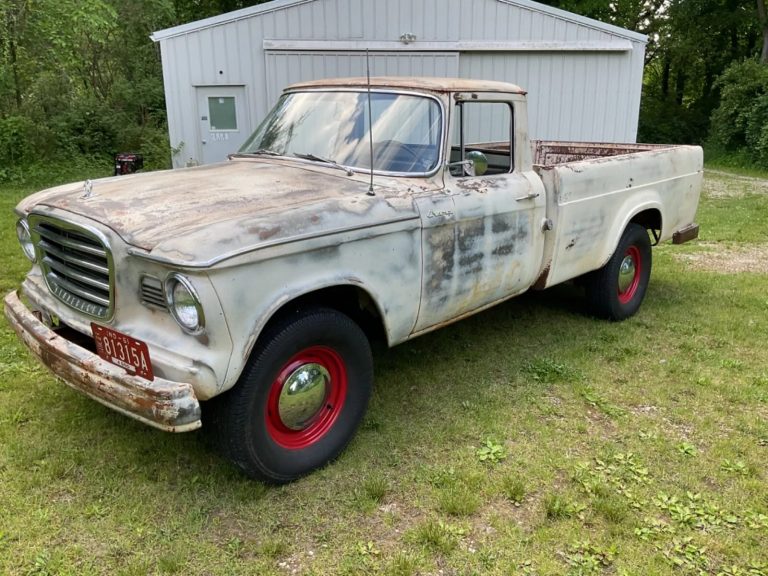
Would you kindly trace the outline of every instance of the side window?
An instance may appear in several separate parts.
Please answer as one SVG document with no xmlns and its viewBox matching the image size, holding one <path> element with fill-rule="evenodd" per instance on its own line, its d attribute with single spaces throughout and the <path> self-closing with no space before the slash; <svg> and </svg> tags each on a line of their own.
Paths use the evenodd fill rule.
<svg viewBox="0 0 768 576">
<path fill-rule="evenodd" d="M 504 102 L 460 101 L 455 105 L 450 163 L 472 161 L 474 175 L 478 176 L 508 173 L 514 170 L 514 140 L 513 109 L 511 104 Z M 472 174 L 467 164 L 452 166 L 451 173 L 455 176 L 464 176 Z"/>
</svg>

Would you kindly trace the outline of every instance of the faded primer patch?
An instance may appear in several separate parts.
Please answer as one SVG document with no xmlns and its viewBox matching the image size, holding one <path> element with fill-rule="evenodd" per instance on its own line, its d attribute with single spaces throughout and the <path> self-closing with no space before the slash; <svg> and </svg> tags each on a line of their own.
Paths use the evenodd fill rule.
<svg viewBox="0 0 768 576">
<path fill-rule="evenodd" d="M 701 243 L 697 245 L 702 250 L 694 253 L 672 253 L 675 259 L 684 263 L 692 269 L 728 274 L 749 272 L 768 275 L 768 244 L 762 244 L 738 246 L 725 246 L 714 243 Z"/>
</svg>

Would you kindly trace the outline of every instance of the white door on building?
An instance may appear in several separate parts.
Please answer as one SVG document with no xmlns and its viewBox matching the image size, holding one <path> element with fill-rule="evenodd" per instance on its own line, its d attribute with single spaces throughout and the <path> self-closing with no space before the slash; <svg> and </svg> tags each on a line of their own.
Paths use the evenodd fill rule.
<svg viewBox="0 0 768 576">
<path fill-rule="evenodd" d="M 199 145 L 201 163 L 206 164 L 225 160 L 227 155 L 237 151 L 250 134 L 252 130 L 245 101 L 245 90 L 243 86 L 208 86 L 196 88 L 197 92 L 199 136 Z"/>
</svg>

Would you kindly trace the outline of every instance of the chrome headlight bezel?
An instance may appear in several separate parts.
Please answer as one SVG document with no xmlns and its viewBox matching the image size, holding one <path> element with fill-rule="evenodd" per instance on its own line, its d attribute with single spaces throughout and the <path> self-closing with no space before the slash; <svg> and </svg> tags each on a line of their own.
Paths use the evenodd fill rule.
<svg viewBox="0 0 768 576">
<path fill-rule="evenodd" d="M 36 263 L 37 259 L 36 251 L 32 240 L 31 233 L 28 222 L 25 218 L 20 218 L 16 224 L 16 228 L 17 238 L 21 246 L 22 251 L 24 254 L 32 263 Z"/>
<path fill-rule="evenodd" d="M 203 332 L 205 327 L 205 320 L 203 308 L 199 297 L 190 280 L 183 275 L 176 273 L 172 273 L 165 279 L 165 291 L 168 308 L 177 324 L 186 332 L 193 335 L 199 334 Z M 188 297 L 191 301 L 184 303 L 180 303 L 180 296 Z M 193 316 L 187 316 L 190 312 L 190 307 L 193 311 Z M 182 306 L 188 309 L 182 312 Z M 181 291 L 177 294 L 177 290 Z"/>
</svg>

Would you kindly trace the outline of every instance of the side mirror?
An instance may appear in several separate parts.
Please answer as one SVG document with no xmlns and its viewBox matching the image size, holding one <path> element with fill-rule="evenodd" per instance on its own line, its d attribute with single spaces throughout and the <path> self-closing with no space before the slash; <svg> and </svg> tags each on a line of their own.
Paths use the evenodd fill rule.
<svg viewBox="0 0 768 576">
<path fill-rule="evenodd" d="M 470 161 L 473 173 L 467 175 L 474 176 L 480 176 L 486 174 L 488 167 L 488 161 L 486 155 L 480 151 L 474 150 L 466 154 L 466 160 Z"/>
<path fill-rule="evenodd" d="M 447 163 L 446 167 L 449 169 L 461 166 L 463 174 L 458 175 L 471 176 L 480 176 L 486 173 L 488 166 L 487 158 L 484 153 L 477 151 L 470 151 L 464 160 Z M 454 172 L 451 173 L 456 176 Z"/>
</svg>

